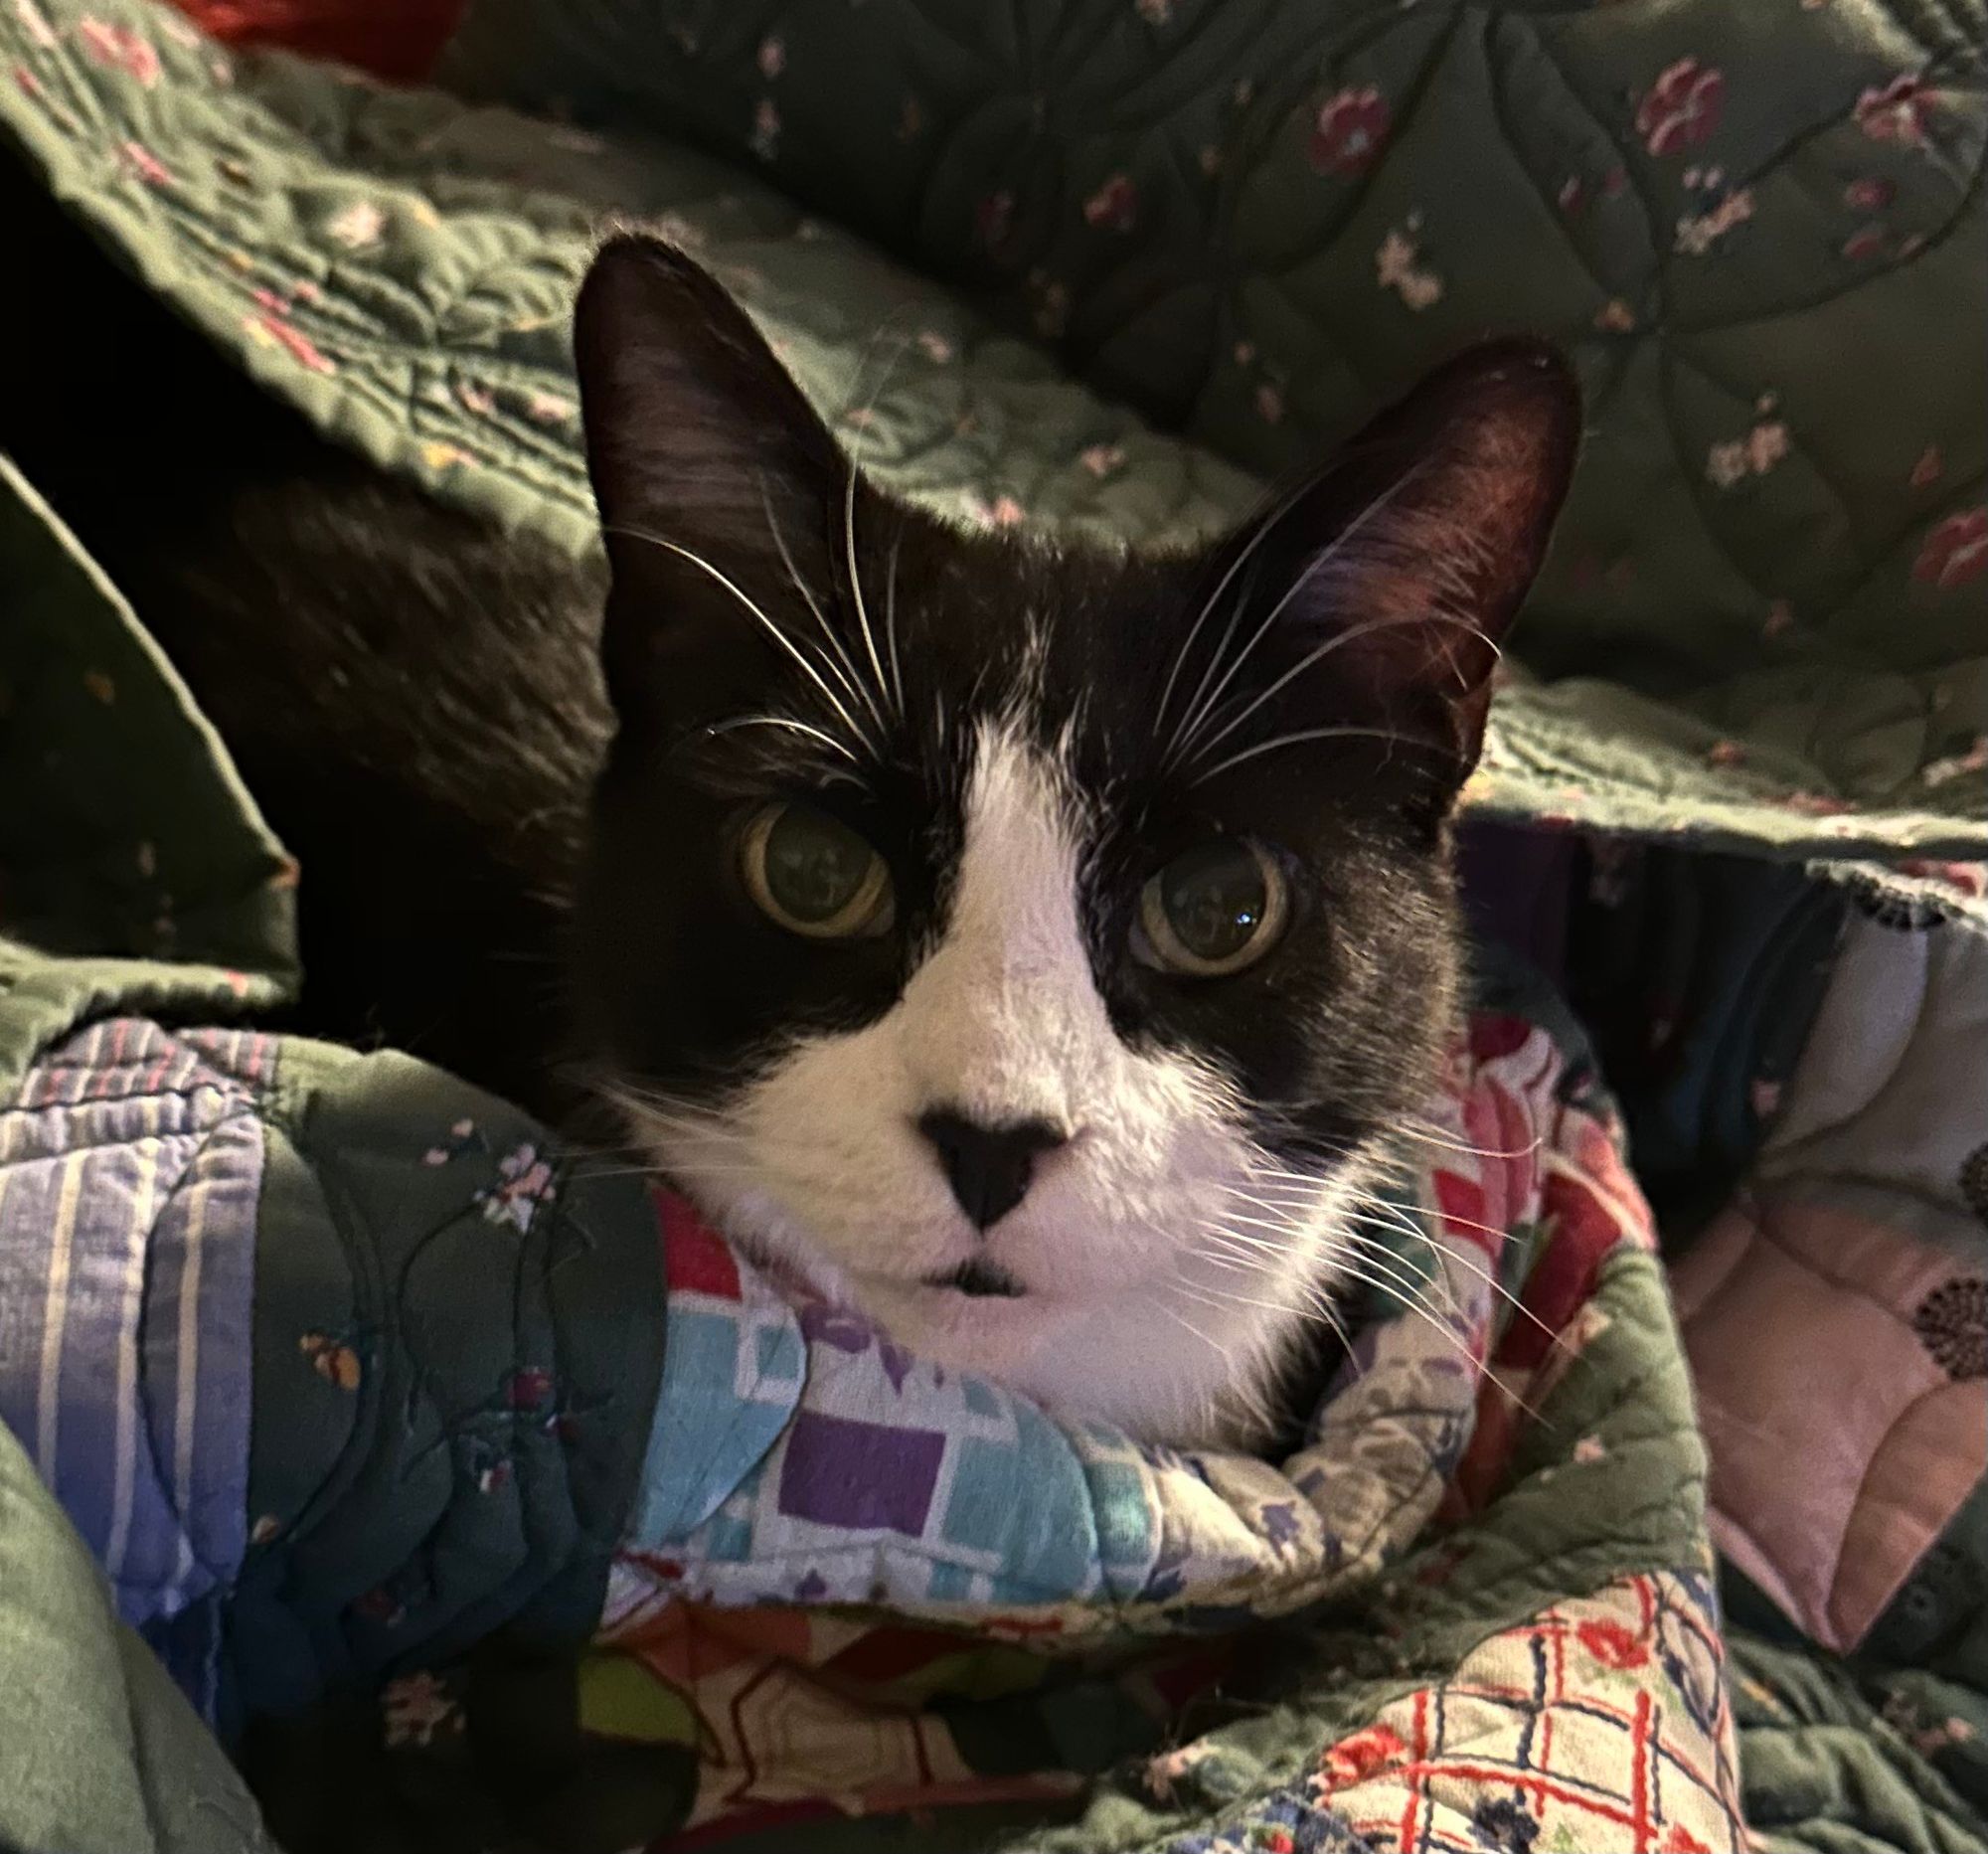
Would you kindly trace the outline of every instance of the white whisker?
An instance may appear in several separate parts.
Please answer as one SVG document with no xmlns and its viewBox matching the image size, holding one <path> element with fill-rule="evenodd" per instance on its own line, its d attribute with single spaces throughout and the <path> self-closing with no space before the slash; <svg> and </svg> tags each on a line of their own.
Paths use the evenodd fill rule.
<svg viewBox="0 0 1988 1854">
<path fill-rule="evenodd" d="M 1435 753 L 1448 752 L 1443 744 L 1430 738 L 1403 735 L 1395 731 L 1355 727 L 1328 727 L 1289 733 L 1255 745 L 1231 756 L 1212 766 L 1197 771 L 1191 783 L 1200 784 L 1262 755 L 1282 748 L 1307 742 L 1340 739 L 1373 739 L 1409 747 L 1419 747 Z"/>
<path fill-rule="evenodd" d="M 899 717 L 904 718 L 906 711 L 904 686 L 900 661 L 897 616 L 897 598 L 900 556 L 903 538 L 901 533 L 893 538 L 888 560 L 886 597 L 886 632 L 893 688 Z"/>
<path fill-rule="evenodd" d="M 652 545 L 679 557 L 703 572 L 734 596 L 787 653 L 811 680 L 857 741 L 867 741 L 867 736 L 815 666 L 794 640 L 722 571 L 692 551 L 680 545 L 644 531 L 616 525 L 604 527 L 603 531 Z"/>
<path fill-rule="evenodd" d="M 858 479 L 855 464 L 848 464 L 844 503 L 845 550 L 847 571 L 859 625 L 879 695 L 884 691 L 885 671 L 867 609 L 857 556 L 855 525 L 855 504 Z"/>
<path fill-rule="evenodd" d="M 1194 752 L 1197 757 L 1207 755 L 1233 734 L 1295 679 L 1320 661 L 1371 631 L 1394 628 L 1398 621 L 1392 618 L 1373 618 L 1357 623 L 1340 632 L 1308 653 L 1294 666 L 1257 694 L 1211 736 L 1195 745 Z M 1490 640 L 1480 628 L 1439 613 L 1427 613 L 1422 621 L 1454 623 L 1489 644 Z"/>
<path fill-rule="evenodd" d="M 1235 579 L 1274 527 L 1312 485 L 1308 482 L 1293 486 L 1259 522 L 1257 528 L 1223 575 L 1189 628 L 1176 654 L 1156 712 L 1156 725 L 1165 718 L 1179 675 L 1198 635 Z M 1209 667 L 1188 706 L 1189 710 L 1197 703 L 1210 675 L 1220 662 L 1240 616 L 1241 600 L 1231 615 L 1230 626 L 1217 646 Z"/>
<path fill-rule="evenodd" d="M 852 699 L 865 701 L 881 729 L 885 719 L 862 688 L 857 670 L 827 613 L 810 587 L 798 571 L 773 508 L 763 477 L 759 481 L 762 510 L 777 553 L 790 581 L 810 611 L 833 653 L 832 658 L 824 658 Z"/>
<path fill-rule="evenodd" d="M 1426 459 L 1412 467 L 1386 490 L 1369 501 L 1354 519 L 1308 564 L 1287 589 L 1205 697 L 1200 693 L 1175 738 L 1180 751 L 1193 746 L 1195 735 L 1223 693 L 1298 592 L 1358 537 L 1364 528 L 1421 475 L 1427 464 Z M 1220 661 L 1219 656 L 1210 666 L 1212 671 Z"/>
<path fill-rule="evenodd" d="M 805 736 L 853 762 L 857 762 L 858 758 L 847 745 L 821 730 L 788 717 L 772 716 L 747 716 L 713 725 L 702 731 L 708 736 L 720 736 L 750 727 L 770 727 Z"/>
</svg>

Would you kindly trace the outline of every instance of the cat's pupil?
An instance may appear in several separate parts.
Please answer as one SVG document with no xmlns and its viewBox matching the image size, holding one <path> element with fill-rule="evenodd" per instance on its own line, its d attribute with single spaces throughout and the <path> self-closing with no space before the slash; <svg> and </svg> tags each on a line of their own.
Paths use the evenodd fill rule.
<svg viewBox="0 0 1988 1854">
<path fill-rule="evenodd" d="M 810 924 L 828 922 L 851 904 L 863 887 L 876 854 L 857 833 L 820 813 L 791 806 L 771 825 L 764 844 L 764 876 L 767 889 L 780 908 L 797 921 Z"/>
<path fill-rule="evenodd" d="M 1228 840 L 1215 842 L 1179 856 L 1161 875 L 1161 898 L 1167 920 L 1184 947 L 1195 956 L 1213 963 L 1229 959 L 1246 947 L 1261 927 L 1268 904 L 1265 879 L 1260 863 L 1242 843 Z"/>
</svg>

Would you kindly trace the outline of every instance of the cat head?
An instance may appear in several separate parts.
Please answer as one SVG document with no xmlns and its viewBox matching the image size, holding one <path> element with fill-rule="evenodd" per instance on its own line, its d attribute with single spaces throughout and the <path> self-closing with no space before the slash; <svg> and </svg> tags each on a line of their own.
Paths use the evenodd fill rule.
<svg viewBox="0 0 1988 1854">
<path fill-rule="evenodd" d="M 1147 555 L 963 528 L 882 492 L 852 465 L 745 314 L 683 254 L 631 237 L 603 249 L 580 298 L 576 330 L 591 472 L 612 570 L 602 651 L 620 729 L 600 783 L 579 927 L 578 985 L 633 1139 L 748 1252 L 869 1314 L 913 1350 L 1149 1435 L 1198 1440 L 1246 1431 L 1282 1354 L 1357 1257 L 1360 1206 L 1390 1130 L 1433 1088 L 1452 1031 L 1458 956 L 1445 824 L 1479 751 L 1499 640 L 1535 573 L 1574 461 L 1579 406 L 1565 366 L 1529 343 L 1479 348 L 1442 369 L 1265 510 L 1212 543 Z"/>
</svg>

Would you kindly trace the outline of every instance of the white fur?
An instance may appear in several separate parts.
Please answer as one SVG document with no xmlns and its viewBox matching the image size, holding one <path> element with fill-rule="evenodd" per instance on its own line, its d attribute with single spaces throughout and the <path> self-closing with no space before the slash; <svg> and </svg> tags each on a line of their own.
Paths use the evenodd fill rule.
<svg viewBox="0 0 1988 1854">
<path fill-rule="evenodd" d="M 1238 1437 L 1254 1428 L 1266 1383 L 1292 1333 L 1318 1303 L 1331 1232 L 1353 1182 L 1343 1173 L 1298 1186 L 1246 1135 L 1226 1079 L 1188 1056 L 1134 1054 L 1113 1031 L 1087 959 L 1077 909 L 1081 819 L 1057 768 L 1005 728 L 984 724 L 976 740 L 962 860 L 941 935 L 887 1015 L 861 1031 L 802 1040 L 721 1114 L 630 1113 L 656 1158 L 742 1246 L 865 1311 L 914 1352 L 995 1378 L 1061 1412 L 1105 1418 L 1146 1436 L 1186 1442 Z M 996 1123 L 1038 1118 L 1072 1130 L 1069 1143 L 1044 1159 L 1022 1204 L 983 1235 L 962 1216 L 916 1119 L 937 1106 Z M 1027 1286 L 1021 1298 L 975 1297 L 921 1284 L 981 1252 Z"/>
</svg>

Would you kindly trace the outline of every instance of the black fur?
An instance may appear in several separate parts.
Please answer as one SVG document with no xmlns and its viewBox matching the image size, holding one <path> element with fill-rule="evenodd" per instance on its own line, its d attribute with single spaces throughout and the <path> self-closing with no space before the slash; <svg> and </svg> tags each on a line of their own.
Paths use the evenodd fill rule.
<svg viewBox="0 0 1988 1854">
<path fill-rule="evenodd" d="M 1478 351 L 1431 380 L 1287 503 L 1216 548 L 1145 559 L 959 529 L 851 481 L 836 446 L 739 310 L 690 261 L 659 247 L 631 239 L 607 248 L 582 294 L 576 330 L 593 471 L 613 568 L 604 647 L 622 724 L 598 791 L 575 967 L 594 1047 L 616 1071 L 681 1097 L 721 1093 L 796 1027 L 854 1028 L 886 1012 L 942 925 L 977 722 L 1004 716 L 1067 766 L 1093 832 L 1081 896 L 1096 984 L 1129 1043 L 1189 1045 L 1233 1075 L 1266 1145 L 1290 1154 L 1345 1154 L 1425 1091 L 1450 1022 L 1457 949 L 1444 819 L 1477 754 L 1497 637 L 1529 584 L 1572 463 L 1577 403 L 1560 364 L 1526 343 Z M 1214 833 L 1254 837 L 1281 857 L 1296 905 L 1282 941 L 1260 964 L 1228 979 L 1171 978 L 1130 955 L 1131 913 L 1143 883 L 1175 854 Z M 886 857 L 900 904 L 892 936 L 824 944 L 784 932 L 745 896 L 732 847 L 740 817 L 774 797 L 806 797 L 838 813 Z M 1207 761 L 1291 732 L 1344 726 L 1380 735 L 1293 743 L 1206 779 L 1166 758 L 1173 733 L 1234 615 L 1238 645 L 1294 592 L 1215 712 L 1211 733 L 1339 632 L 1347 644 L 1297 675 Z M 828 666 L 835 647 L 858 686 L 876 684 L 876 717 Z M 768 721 L 796 720 L 854 749 L 854 758 Z M 784 644 L 750 615 L 749 600 L 792 640 Z M 1255 545 L 1213 607 L 1230 566 Z"/>
<path fill-rule="evenodd" d="M 975 718 L 1000 710 L 1067 762 L 1095 830 L 1081 897 L 1098 987 L 1129 1042 L 1192 1045 L 1232 1073 L 1268 1144 L 1292 1154 L 1346 1151 L 1425 1088 L 1449 1023 L 1456 954 L 1445 818 L 1479 744 L 1495 639 L 1530 581 L 1570 469 L 1578 418 L 1566 371 L 1524 344 L 1467 356 L 1375 425 L 1275 514 L 1209 549 L 1140 559 L 959 529 L 858 484 L 854 552 L 875 639 L 893 595 L 904 699 L 849 759 L 808 735 L 742 720 L 768 715 L 847 735 L 795 659 L 820 634 L 772 539 L 776 530 L 851 661 L 868 669 L 845 529 L 846 468 L 834 443 L 742 313 L 685 257 L 635 238 L 609 245 L 582 294 L 576 337 L 611 574 L 600 634 L 601 576 L 390 484 L 265 400 L 17 185 L 54 280 L 46 345 L 0 399 L 0 440 L 17 453 L 174 655 L 301 868 L 306 1028 L 411 1047 L 551 1113 L 573 1107 L 571 1077 L 612 1072 L 692 1096 L 720 1091 L 796 1026 L 856 1026 L 885 1011 L 943 921 Z M 1211 832 L 1251 835 L 1281 858 L 1297 904 L 1281 945 L 1238 977 L 1192 981 L 1155 973 L 1127 951 L 1138 888 L 1171 854 Z M 797 793 L 839 812 L 888 859 L 900 897 L 897 928 L 882 939 L 822 944 L 776 928 L 744 896 L 734 847 L 741 812 L 762 797 Z M 1337 627 L 1349 640 L 1262 704 L 1213 758 L 1325 726 L 1375 731 L 1268 750 L 1199 782 L 1164 750 L 1227 632 L 1232 646 L 1290 595 L 1214 716 L 1235 717 Z M 706 567 L 719 570 L 791 639 L 771 637 Z"/>
</svg>

